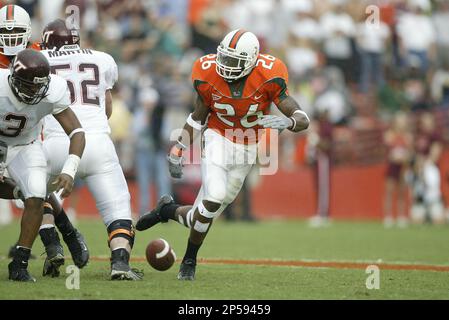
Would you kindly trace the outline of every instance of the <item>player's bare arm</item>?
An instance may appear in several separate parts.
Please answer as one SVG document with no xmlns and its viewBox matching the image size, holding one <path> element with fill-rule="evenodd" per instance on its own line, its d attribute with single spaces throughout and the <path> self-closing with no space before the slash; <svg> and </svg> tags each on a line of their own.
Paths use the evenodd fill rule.
<svg viewBox="0 0 449 320">
<path fill-rule="evenodd" d="M 73 181 L 82 155 L 85 147 L 85 137 L 84 132 L 78 119 L 74 113 L 69 107 L 63 111 L 54 115 L 54 116 L 69 137 L 70 139 L 69 155 L 59 176 L 53 183 L 57 185 L 56 193 L 63 188 L 63 191 L 60 197 L 64 198 L 70 195 L 73 187 Z"/>
<path fill-rule="evenodd" d="M 306 113 L 302 111 L 299 105 L 296 100 L 289 96 L 286 96 L 278 105 L 279 110 L 288 118 L 272 115 L 265 115 L 259 120 L 259 124 L 265 128 L 269 128 L 276 129 L 281 131 L 285 129 L 295 132 L 299 132 L 304 130 L 308 128 L 310 121 Z"/>
<path fill-rule="evenodd" d="M 111 117 L 113 109 L 112 108 L 112 95 L 111 90 L 107 90 L 105 93 L 105 111 L 108 119 Z"/>
<path fill-rule="evenodd" d="M 204 125 L 209 114 L 210 110 L 204 103 L 200 96 L 196 94 L 195 102 L 195 106 L 193 112 L 191 113 L 184 126 L 182 135 L 178 139 L 178 141 L 188 146 L 192 144 L 195 139 L 197 135 L 196 133 L 200 131 L 200 126 L 204 126 Z"/>
<path fill-rule="evenodd" d="M 15 182 L 15 181 L 10 178 L 6 177 L 4 177 L 2 182 L 0 184 L 0 198 L 3 199 L 20 199 L 24 200 L 23 195 L 19 188 Z"/>
<path fill-rule="evenodd" d="M 307 115 L 300 107 L 296 100 L 290 96 L 288 96 L 279 103 L 278 107 L 281 112 L 293 122 L 292 126 L 288 129 L 294 132 L 299 132 L 305 130 L 309 127 L 310 121 Z"/>
<path fill-rule="evenodd" d="M 189 115 L 183 128 L 182 134 L 178 138 L 177 142 L 171 149 L 169 154 L 167 158 L 169 163 L 169 169 L 170 173 L 173 178 L 181 178 L 182 176 L 183 157 L 182 156 L 183 151 L 189 147 L 201 131 L 205 123 L 210 110 L 203 102 L 200 96 L 198 94 L 195 100 L 195 104 L 194 111 Z"/>
</svg>

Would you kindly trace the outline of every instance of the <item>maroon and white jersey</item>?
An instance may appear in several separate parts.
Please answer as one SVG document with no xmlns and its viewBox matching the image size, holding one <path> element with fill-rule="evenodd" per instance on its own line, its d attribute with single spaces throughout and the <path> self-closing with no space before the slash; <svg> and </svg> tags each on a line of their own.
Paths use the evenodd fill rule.
<svg viewBox="0 0 449 320">
<path fill-rule="evenodd" d="M 57 114 L 65 110 L 70 105 L 70 97 L 66 82 L 60 76 L 51 75 L 51 78 L 48 91 L 47 96 L 35 105 L 29 105 L 19 101 L 14 94 L 11 89 L 8 82 L 8 77 L 11 72 L 7 69 L 0 69 L 0 141 L 4 142 L 9 146 L 25 145 L 39 139 L 42 127 L 42 119 L 47 116 L 59 125 L 51 114 Z"/>
<path fill-rule="evenodd" d="M 82 49 L 77 45 L 63 46 L 58 51 L 48 50 L 40 51 L 48 58 L 51 68 L 51 72 L 60 76 L 67 81 L 71 94 L 71 104 L 70 106 L 75 113 L 84 129 L 88 133 L 110 133 L 110 129 L 105 108 L 105 92 L 113 87 L 118 78 L 118 68 L 113 58 L 108 54 L 103 52 L 90 49 Z M 66 135 L 59 123 L 50 117 L 45 118 L 44 133 L 44 140 L 50 136 L 55 135 L 59 136 Z"/>
</svg>

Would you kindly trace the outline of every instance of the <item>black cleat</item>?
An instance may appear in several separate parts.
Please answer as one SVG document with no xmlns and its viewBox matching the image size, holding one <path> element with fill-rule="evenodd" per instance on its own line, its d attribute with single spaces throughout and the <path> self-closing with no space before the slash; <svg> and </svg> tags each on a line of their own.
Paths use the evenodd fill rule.
<svg viewBox="0 0 449 320">
<path fill-rule="evenodd" d="M 63 235 L 63 239 L 67 246 L 71 254 L 73 261 L 78 268 L 83 268 L 88 263 L 89 257 L 89 251 L 83 236 L 76 228 L 76 230 L 68 235 Z"/>
<path fill-rule="evenodd" d="M 31 250 L 27 248 L 17 246 L 14 252 L 13 260 L 8 264 L 9 275 L 9 279 L 13 281 L 28 282 L 36 282 L 36 279 L 29 274 L 27 269 L 28 265 L 28 261 L 30 256 Z"/>
<path fill-rule="evenodd" d="M 192 259 L 187 259 L 181 263 L 180 270 L 177 276 L 178 281 L 179 280 L 187 280 L 191 281 L 195 279 L 195 277 L 196 261 Z"/>
<path fill-rule="evenodd" d="M 47 256 L 44 263 L 43 270 L 43 276 L 59 277 L 60 273 L 59 268 L 63 265 L 65 261 L 63 253 L 63 246 L 59 243 L 49 244 L 45 249 L 46 249 Z"/>
<path fill-rule="evenodd" d="M 142 280 L 143 276 L 143 272 L 136 269 L 132 269 L 129 265 L 129 253 L 124 249 L 117 249 L 111 252 L 111 280 L 132 280 L 136 281 L 138 280 Z"/>
<path fill-rule="evenodd" d="M 143 276 L 143 272 L 139 270 L 135 269 L 133 269 L 127 264 L 123 262 L 119 261 L 114 263 L 111 266 L 111 280 L 132 280 L 136 281 L 138 280 L 142 280 Z"/>
<path fill-rule="evenodd" d="M 13 258 L 16 252 L 17 248 L 16 249 L 16 244 L 12 246 L 11 246 L 8 252 L 8 258 L 11 259 Z M 36 256 L 35 255 L 31 254 L 29 259 L 32 260 L 36 259 Z"/>
<path fill-rule="evenodd" d="M 136 224 L 136 230 L 141 231 L 148 229 L 161 222 L 164 223 L 168 222 L 169 219 L 161 216 L 161 210 L 165 205 L 174 203 L 173 198 L 169 195 L 163 195 L 159 200 L 157 204 L 156 208 L 140 217 Z"/>
<path fill-rule="evenodd" d="M 23 282 L 36 282 L 36 279 L 30 275 L 26 267 L 21 266 L 20 264 L 13 260 L 9 263 L 8 267 L 9 273 L 9 280 Z"/>
<path fill-rule="evenodd" d="M 59 268 L 61 267 L 60 266 L 64 265 L 64 261 L 65 261 L 63 256 L 57 256 L 51 259 L 47 257 L 44 262 L 43 271 L 42 275 L 45 276 L 51 276 L 52 278 L 57 277 L 59 277 L 60 273 Z"/>
<path fill-rule="evenodd" d="M 63 248 L 60 241 L 58 233 L 54 227 L 50 228 L 40 229 L 39 233 L 43 243 L 44 243 L 47 257 L 46 257 L 43 268 L 43 276 L 59 277 L 60 273 L 59 268 L 65 263 Z"/>
</svg>

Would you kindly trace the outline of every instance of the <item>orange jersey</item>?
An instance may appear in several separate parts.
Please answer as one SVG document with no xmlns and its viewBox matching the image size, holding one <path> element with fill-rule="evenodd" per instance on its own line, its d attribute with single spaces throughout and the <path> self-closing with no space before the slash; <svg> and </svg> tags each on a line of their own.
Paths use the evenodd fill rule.
<svg viewBox="0 0 449 320">
<path fill-rule="evenodd" d="M 9 65 L 12 58 L 12 56 L 7 56 L 3 55 L 3 51 L 1 48 L 0 57 L 0 67 L 1 69 L 5 69 L 9 68 Z M 41 50 L 40 43 L 39 43 L 36 42 L 31 44 L 27 47 L 29 48 L 40 51 Z"/>
<path fill-rule="evenodd" d="M 192 69 L 192 81 L 195 89 L 205 105 L 211 110 L 207 126 L 235 142 L 248 143 L 258 142 L 260 136 L 263 132 L 263 128 L 258 125 L 258 117 L 269 113 L 272 101 L 277 105 L 288 96 L 288 72 L 286 66 L 281 60 L 269 55 L 259 54 L 256 66 L 247 77 L 239 81 L 237 85 L 232 85 L 227 82 L 216 72 L 215 61 L 216 54 L 211 54 L 202 57 L 195 62 Z M 239 135 L 245 137 L 245 141 L 239 140 Z"/>
</svg>

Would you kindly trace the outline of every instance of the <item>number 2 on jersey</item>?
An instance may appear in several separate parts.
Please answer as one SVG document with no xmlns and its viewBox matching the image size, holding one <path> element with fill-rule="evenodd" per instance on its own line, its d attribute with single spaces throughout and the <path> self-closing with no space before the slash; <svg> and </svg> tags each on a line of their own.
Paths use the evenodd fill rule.
<svg viewBox="0 0 449 320">
<path fill-rule="evenodd" d="M 100 106 L 99 96 L 89 97 L 88 94 L 88 86 L 99 86 L 99 70 L 96 64 L 83 63 L 78 65 L 78 69 L 77 72 L 83 73 L 91 71 L 92 77 L 91 79 L 86 79 L 80 82 L 79 86 L 81 93 L 81 103 L 85 105 L 93 105 Z M 75 83 L 69 80 L 66 81 L 68 85 L 71 97 L 71 103 L 72 105 L 79 100 L 79 96 L 77 96 L 75 88 Z M 60 71 L 68 70 L 72 70 L 72 66 L 69 64 L 63 64 L 59 65 L 55 65 L 51 66 L 51 73 L 56 74 Z"/>
<path fill-rule="evenodd" d="M 259 110 L 257 112 L 258 104 L 253 104 L 249 106 L 248 111 L 245 116 L 240 119 L 241 125 L 245 128 L 250 128 L 258 124 L 259 117 L 263 116 L 263 112 Z M 233 106 L 229 104 L 214 103 L 215 108 L 226 111 L 226 113 L 217 113 L 218 118 L 224 123 L 230 127 L 234 127 L 235 125 L 233 122 L 225 118 L 226 117 L 235 116 L 235 110 Z M 250 121 L 247 119 L 251 116 L 257 116 L 257 119 L 253 121 Z"/>
<path fill-rule="evenodd" d="M 256 64 L 257 65 L 261 64 L 263 68 L 270 70 L 271 70 L 274 64 L 275 59 L 276 58 L 272 56 L 267 54 L 260 54 Z"/>
<path fill-rule="evenodd" d="M 26 117 L 22 115 L 18 115 L 9 113 L 4 118 L 4 122 L 9 122 L 13 125 L 5 128 L 5 132 L 4 130 L 0 130 L 0 135 L 7 137 L 13 138 L 19 136 L 19 135 L 26 125 L 27 119 Z"/>
</svg>

